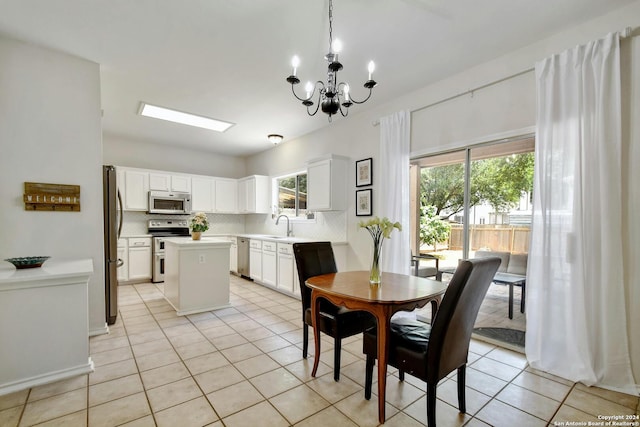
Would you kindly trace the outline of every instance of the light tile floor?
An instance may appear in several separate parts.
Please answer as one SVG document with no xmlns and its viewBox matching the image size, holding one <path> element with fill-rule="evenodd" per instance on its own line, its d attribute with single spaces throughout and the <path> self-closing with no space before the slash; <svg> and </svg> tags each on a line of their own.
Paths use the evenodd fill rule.
<svg viewBox="0 0 640 427">
<path fill-rule="evenodd" d="M 231 276 L 231 308 L 182 317 L 178 316 L 163 298 L 161 289 L 152 284 L 122 286 L 119 291 L 120 315 L 110 334 L 91 338 L 90 350 L 97 369 L 93 373 L 0 397 L 0 427 L 41 425 L 46 426 L 231 426 L 377 426 L 377 400 L 366 401 L 363 396 L 364 366 L 360 336 L 344 340 L 340 383 L 333 382 L 332 375 L 332 341 L 323 339 L 320 369 L 317 378 L 309 377 L 313 359 L 301 359 L 302 332 L 299 301 L 248 281 Z M 598 421 L 597 415 L 638 414 L 639 398 L 596 388 L 589 388 L 528 368 L 523 355 L 475 340 L 471 344 L 467 377 L 467 414 L 458 414 L 455 375 L 443 380 L 438 387 L 437 417 L 439 426 L 544 426 L 557 421 Z M 425 384 L 409 375 L 403 383 L 397 381 L 397 371 L 390 370 L 387 395 L 387 426 L 420 426 L 426 423 Z"/>
</svg>

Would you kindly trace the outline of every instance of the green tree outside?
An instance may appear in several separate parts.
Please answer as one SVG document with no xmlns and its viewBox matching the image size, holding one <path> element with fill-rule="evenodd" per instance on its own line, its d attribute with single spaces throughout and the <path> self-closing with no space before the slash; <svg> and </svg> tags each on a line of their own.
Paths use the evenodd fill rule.
<svg viewBox="0 0 640 427">
<path fill-rule="evenodd" d="M 532 152 L 507 156 L 473 161 L 471 165 L 471 173 L 470 206 L 475 206 L 485 202 L 491 205 L 496 212 L 505 212 L 517 205 L 523 193 L 532 193 L 534 157 Z M 464 206 L 464 166 L 460 163 L 448 165 L 426 168 L 421 169 L 421 206 L 435 206 L 435 214 L 442 218 L 448 218 L 462 211 Z"/>
</svg>

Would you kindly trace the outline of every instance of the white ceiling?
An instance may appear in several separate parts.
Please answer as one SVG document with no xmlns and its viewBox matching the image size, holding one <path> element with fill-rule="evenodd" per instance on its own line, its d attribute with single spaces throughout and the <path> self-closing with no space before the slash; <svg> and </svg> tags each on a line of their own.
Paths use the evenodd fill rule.
<svg viewBox="0 0 640 427">
<path fill-rule="evenodd" d="M 328 49 L 328 0 L 0 0 L 0 34 L 51 47 L 101 64 L 103 123 L 104 132 L 133 139 L 192 148 L 230 155 L 244 156 L 271 148 L 266 134 L 279 133 L 290 140 L 330 124 L 323 113 L 310 118 L 300 103 L 294 99 L 285 78 L 291 73 L 290 60 L 295 53 L 302 59 L 298 74 L 302 81 L 326 80 L 326 63 L 323 58 Z M 367 62 L 373 58 L 377 66 L 374 77 L 379 83 L 368 103 L 350 108 L 352 114 L 382 103 L 460 71 L 518 48 L 629 3 L 634 0 L 334 0 L 333 38 L 340 38 L 344 46 L 340 59 L 345 68 L 339 74 L 340 80 L 350 82 L 353 97 L 364 98 Z M 137 111 L 141 101 L 237 123 L 224 134 L 138 116 Z M 333 120 L 349 120 L 338 116 Z"/>
</svg>

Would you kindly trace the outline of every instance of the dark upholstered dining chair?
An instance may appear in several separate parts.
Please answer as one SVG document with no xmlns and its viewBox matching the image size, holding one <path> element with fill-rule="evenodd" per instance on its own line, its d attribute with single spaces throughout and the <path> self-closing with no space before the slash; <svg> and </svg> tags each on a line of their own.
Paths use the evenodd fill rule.
<svg viewBox="0 0 640 427">
<path fill-rule="evenodd" d="M 302 300 L 303 338 L 303 357 L 306 358 L 308 353 L 308 342 L 309 332 L 308 327 L 313 325 L 311 310 L 311 289 L 307 287 L 305 283 L 310 277 L 337 272 L 334 254 L 330 242 L 307 242 L 293 244 L 293 249 L 297 266 Z M 335 305 L 323 299 L 320 304 L 319 330 L 324 333 L 334 338 L 334 380 L 339 382 L 340 365 L 341 339 L 361 333 L 365 330 L 376 326 L 376 320 L 372 315 L 366 312 L 349 310 Z"/>
<path fill-rule="evenodd" d="M 466 412 L 465 395 L 465 374 L 470 338 L 479 309 L 491 282 L 500 264 L 500 259 L 496 257 L 460 261 L 449 284 L 431 325 L 407 318 L 392 319 L 388 359 L 388 364 L 400 370 L 400 381 L 404 380 L 404 372 L 408 373 L 426 382 L 427 386 L 427 421 L 429 427 L 436 427 L 436 389 L 438 382 L 457 368 L 458 401 L 460 413 Z M 366 356 L 365 397 L 368 401 L 371 395 L 373 367 L 377 356 L 377 340 L 375 331 L 368 331 L 364 333 L 363 350 Z"/>
</svg>

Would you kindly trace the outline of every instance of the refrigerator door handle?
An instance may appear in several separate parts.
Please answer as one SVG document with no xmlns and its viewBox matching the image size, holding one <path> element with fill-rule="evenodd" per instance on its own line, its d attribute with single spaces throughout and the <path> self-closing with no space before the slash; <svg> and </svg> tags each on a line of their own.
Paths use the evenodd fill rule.
<svg viewBox="0 0 640 427">
<path fill-rule="evenodd" d="M 116 268 L 119 268 L 123 266 L 124 265 L 124 261 L 118 257 L 117 262 Z"/>
<path fill-rule="evenodd" d="M 117 236 L 118 240 L 120 237 L 123 224 L 123 205 L 120 191 L 118 188 L 117 193 L 118 204 L 119 218 L 119 222 Z"/>
</svg>

